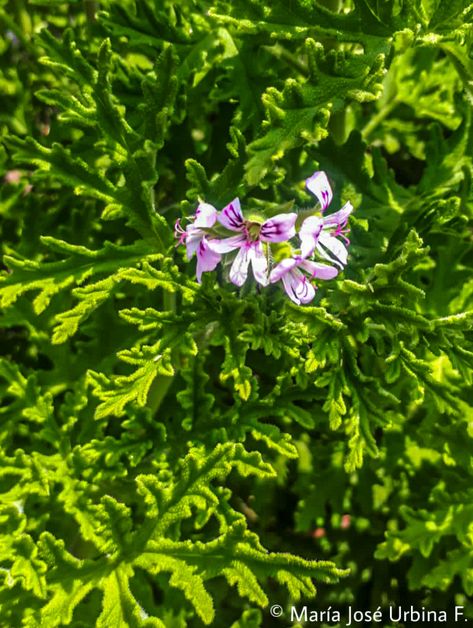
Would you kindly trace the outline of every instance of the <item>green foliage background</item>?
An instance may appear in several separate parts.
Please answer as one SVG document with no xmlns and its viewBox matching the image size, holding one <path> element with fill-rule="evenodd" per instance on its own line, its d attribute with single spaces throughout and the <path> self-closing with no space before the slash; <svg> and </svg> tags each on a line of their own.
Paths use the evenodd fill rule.
<svg viewBox="0 0 473 628">
<path fill-rule="evenodd" d="M 371 608 L 390 604 L 445 609 L 461 603 L 473 619 L 473 588 L 472 379 L 473 351 L 472 140 L 473 64 L 471 53 L 473 6 L 462 0 L 353 0 L 346 1 L 170 0 L 0 0 L 0 176 L 1 243 L 5 265 L 1 285 L 0 440 L 1 444 L 0 515 L 1 626 L 223 626 L 290 626 L 287 613 L 279 620 L 269 617 L 268 604 Z M 296 308 L 275 285 L 259 293 L 252 284 L 238 291 L 219 273 L 207 273 L 200 287 L 194 280 L 194 267 L 174 245 L 172 225 L 178 216 L 192 214 L 200 197 L 220 208 L 238 194 L 245 206 L 271 214 L 281 207 L 307 207 L 311 202 L 302 181 L 316 169 L 326 170 L 335 188 L 334 206 L 353 201 L 351 260 L 343 276 L 319 288 L 315 305 Z"/>
</svg>

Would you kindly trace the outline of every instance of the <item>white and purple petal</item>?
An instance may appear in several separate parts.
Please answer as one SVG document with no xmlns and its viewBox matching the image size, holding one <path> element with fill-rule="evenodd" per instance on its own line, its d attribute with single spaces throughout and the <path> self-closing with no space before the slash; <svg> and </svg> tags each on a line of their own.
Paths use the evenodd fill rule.
<svg viewBox="0 0 473 628">
<path fill-rule="evenodd" d="M 188 225 L 186 229 L 186 236 L 185 241 L 187 258 L 189 261 L 197 250 L 200 243 L 204 235 L 200 229 L 194 229 L 192 225 Z"/>
<path fill-rule="evenodd" d="M 197 261 L 196 274 L 197 280 L 200 284 L 203 271 L 204 272 L 213 271 L 221 260 L 221 256 L 217 253 L 213 251 L 208 247 L 206 239 L 202 237 L 197 249 Z"/>
<path fill-rule="evenodd" d="M 294 258 L 285 258 L 278 264 L 274 267 L 270 274 L 270 282 L 274 283 L 280 280 L 286 274 L 296 267 L 298 261 Z"/>
<path fill-rule="evenodd" d="M 282 213 L 284 214 L 279 214 L 265 221 L 262 226 L 260 232 L 260 240 L 268 242 L 282 242 L 291 239 L 295 234 L 295 224 L 297 217 L 297 213 Z"/>
<path fill-rule="evenodd" d="M 267 259 L 264 253 L 262 242 L 255 242 L 251 244 L 248 254 L 251 262 L 253 274 L 257 282 L 264 286 L 268 285 L 268 264 Z"/>
<path fill-rule="evenodd" d="M 344 244 L 335 237 L 324 231 L 322 231 L 319 236 L 317 243 L 317 249 L 321 256 L 330 261 L 337 264 L 342 268 L 347 264 L 348 252 Z"/>
<path fill-rule="evenodd" d="M 221 239 L 215 238 L 208 240 L 208 246 L 214 251 L 221 254 L 227 253 L 239 248 L 244 245 L 247 241 L 246 235 L 242 234 L 241 235 L 233 236 L 226 238 Z"/>
<path fill-rule="evenodd" d="M 223 226 L 232 231 L 242 231 L 244 227 L 244 218 L 241 210 L 239 198 L 235 198 L 225 207 L 222 210 L 218 216 L 218 220 Z"/>
<path fill-rule="evenodd" d="M 314 278 L 318 278 L 324 280 L 328 280 L 334 278 L 339 273 L 338 269 L 332 266 L 325 264 L 316 262 L 309 260 L 302 259 L 299 263 L 299 267 L 306 271 L 310 276 Z"/>
<path fill-rule="evenodd" d="M 315 249 L 320 232 L 321 233 L 323 226 L 323 222 L 321 218 L 314 216 L 310 216 L 304 220 L 299 231 L 299 235 L 301 242 L 301 257 L 305 258 L 311 255 Z"/>
<path fill-rule="evenodd" d="M 315 171 L 306 181 L 306 186 L 309 191 L 316 196 L 320 203 L 323 212 L 330 204 L 333 196 L 331 187 L 325 172 L 321 171 Z"/>
<path fill-rule="evenodd" d="M 315 296 L 315 288 L 301 271 L 296 268 L 283 275 L 282 279 L 285 290 L 291 300 L 298 305 L 309 303 Z"/>
<path fill-rule="evenodd" d="M 341 209 L 334 213 L 324 217 L 323 220 L 324 227 L 335 227 L 343 227 L 347 222 L 349 217 L 353 210 L 352 204 L 348 201 Z"/>
<path fill-rule="evenodd" d="M 191 226 L 197 229 L 206 228 L 212 228 L 217 220 L 218 213 L 215 207 L 207 203 L 201 202 L 198 206 L 195 213 L 195 220 Z"/>
<path fill-rule="evenodd" d="M 247 278 L 248 274 L 248 268 L 250 261 L 249 253 L 250 247 L 247 245 L 243 245 L 238 252 L 234 260 L 230 270 L 229 276 L 231 281 L 236 285 L 240 287 L 244 284 Z"/>
</svg>

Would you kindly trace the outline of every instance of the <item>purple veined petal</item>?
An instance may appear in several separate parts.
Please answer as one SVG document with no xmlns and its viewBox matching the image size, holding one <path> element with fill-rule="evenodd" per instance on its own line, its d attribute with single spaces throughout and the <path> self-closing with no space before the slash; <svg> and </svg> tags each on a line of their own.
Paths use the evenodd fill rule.
<svg viewBox="0 0 473 628">
<path fill-rule="evenodd" d="M 270 282 L 274 283 L 280 280 L 286 274 L 296 267 L 297 261 L 293 258 L 284 258 L 280 263 L 275 266 L 270 274 Z"/>
<path fill-rule="evenodd" d="M 283 284 L 286 292 L 293 302 L 297 304 L 297 305 L 309 303 L 315 296 L 315 289 L 308 279 L 303 275 L 301 271 L 296 268 L 285 274 L 282 278 Z"/>
<path fill-rule="evenodd" d="M 323 212 L 330 204 L 333 196 L 330 184 L 324 171 L 315 171 L 306 181 L 306 186 L 309 191 L 316 196 L 320 203 Z"/>
<path fill-rule="evenodd" d="M 232 251 L 244 245 L 247 241 L 246 236 L 243 234 L 239 235 L 221 239 L 215 239 L 207 240 L 208 247 L 217 253 L 224 254 Z"/>
<path fill-rule="evenodd" d="M 310 216 L 304 220 L 300 228 L 299 233 L 304 235 L 307 234 L 311 234 L 318 233 L 324 225 L 323 219 L 317 216 Z"/>
<path fill-rule="evenodd" d="M 202 238 L 197 249 L 197 264 L 196 273 L 197 281 L 201 284 L 201 279 L 202 273 L 214 270 L 218 264 L 221 260 L 221 256 L 213 251 L 207 246 L 207 242 L 205 238 Z"/>
<path fill-rule="evenodd" d="M 295 224 L 297 217 L 297 213 L 282 213 L 284 214 L 279 214 L 265 221 L 262 226 L 260 232 L 260 240 L 268 242 L 282 242 L 291 239 L 295 234 Z"/>
<path fill-rule="evenodd" d="M 314 216 L 310 216 L 304 220 L 299 231 L 299 235 L 301 242 L 301 257 L 305 258 L 311 255 L 315 249 L 319 235 L 323 227 L 323 222 L 321 218 Z"/>
<path fill-rule="evenodd" d="M 342 268 L 347 264 L 348 252 L 344 244 L 339 240 L 324 231 L 322 231 L 319 236 L 317 245 L 317 249 L 324 258 L 338 265 Z M 328 250 L 331 255 L 326 252 Z"/>
<path fill-rule="evenodd" d="M 234 284 L 240 287 L 244 284 L 247 278 L 248 272 L 248 268 L 250 261 L 249 253 L 250 247 L 249 245 L 243 245 L 240 249 L 237 255 L 234 260 L 229 273 L 230 279 Z"/>
<path fill-rule="evenodd" d="M 300 281 L 298 284 L 297 293 L 302 304 L 306 304 L 310 302 L 315 298 L 316 290 L 313 284 L 303 276 L 302 283 Z"/>
<path fill-rule="evenodd" d="M 214 225 L 217 220 L 218 214 L 216 208 L 209 204 L 201 202 L 198 206 L 195 215 L 195 219 L 192 226 L 195 228 L 210 228 Z"/>
<path fill-rule="evenodd" d="M 264 253 L 262 243 L 257 241 L 256 243 L 252 244 L 249 250 L 248 255 L 251 262 L 253 274 L 257 282 L 264 286 L 268 285 L 268 263 Z"/>
<path fill-rule="evenodd" d="M 235 198 L 225 207 L 222 210 L 218 216 L 218 220 L 223 226 L 232 231 L 242 231 L 244 224 L 244 218 L 241 210 L 239 198 Z"/>
<path fill-rule="evenodd" d="M 310 260 L 302 260 L 298 265 L 312 276 L 312 277 L 327 280 L 331 279 L 338 275 L 338 269 L 332 266 L 327 265 L 322 263 L 318 263 Z"/>
<path fill-rule="evenodd" d="M 187 258 L 189 261 L 196 252 L 203 237 L 203 233 L 199 229 L 195 229 L 191 226 L 188 226 L 186 233 L 187 233 L 185 242 Z"/>
<path fill-rule="evenodd" d="M 300 237 L 301 241 L 301 257 L 305 258 L 311 256 L 315 249 L 317 244 L 317 240 L 314 236 L 309 234 L 310 235 L 302 236 Z"/>
<path fill-rule="evenodd" d="M 300 300 L 297 295 L 295 289 L 294 291 L 292 286 L 293 280 L 289 274 L 285 274 L 282 278 L 283 285 L 286 292 L 289 297 L 292 301 L 298 305 L 301 304 Z"/>
<path fill-rule="evenodd" d="M 301 257 L 308 257 L 314 252 L 318 237 L 323 227 L 323 223 L 322 219 L 316 216 L 310 216 L 304 220 L 299 231 L 299 235 L 301 242 Z"/>
<path fill-rule="evenodd" d="M 336 227 L 345 225 L 348 219 L 353 210 L 352 204 L 348 201 L 341 209 L 334 213 L 324 217 L 323 220 L 324 227 Z"/>
</svg>

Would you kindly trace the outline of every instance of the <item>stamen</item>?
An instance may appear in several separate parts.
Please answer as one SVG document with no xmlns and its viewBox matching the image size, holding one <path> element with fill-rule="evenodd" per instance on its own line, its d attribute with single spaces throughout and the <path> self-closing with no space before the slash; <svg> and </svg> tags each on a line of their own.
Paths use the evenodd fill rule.
<svg viewBox="0 0 473 628">
<path fill-rule="evenodd" d="M 350 233 L 350 229 L 349 227 L 345 228 L 341 228 L 346 225 L 346 221 L 344 225 L 338 225 L 336 230 L 334 234 L 335 237 L 340 235 L 347 245 L 350 245 L 350 241 L 346 235 L 344 235 Z"/>
<path fill-rule="evenodd" d="M 174 228 L 174 235 L 178 240 L 178 241 L 175 246 L 176 247 L 184 243 L 187 237 L 187 233 L 182 227 L 180 223 L 180 218 L 178 218 L 175 223 Z"/>
</svg>

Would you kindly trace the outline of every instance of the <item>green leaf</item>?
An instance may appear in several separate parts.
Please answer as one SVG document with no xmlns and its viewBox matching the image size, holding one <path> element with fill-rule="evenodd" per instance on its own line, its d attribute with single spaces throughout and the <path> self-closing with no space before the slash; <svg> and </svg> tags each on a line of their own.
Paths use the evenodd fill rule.
<svg viewBox="0 0 473 628">
<path fill-rule="evenodd" d="M 0 282 L 0 295 L 3 307 L 11 305 L 22 295 L 33 290 L 40 290 L 33 303 L 35 311 L 38 315 L 47 308 L 53 296 L 62 290 L 74 285 L 80 285 L 93 275 L 107 273 L 115 273 L 128 266 L 132 266 L 141 262 L 143 258 L 152 260 L 161 258 L 160 254 L 154 252 L 145 241 L 138 241 L 133 245 L 119 246 L 106 242 L 102 249 L 92 250 L 49 237 L 43 237 L 43 243 L 57 252 L 67 253 L 71 256 L 56 262 L 43 262 L 21 259 L 6 255 L 5 262 L 13 273 L 3 276 Z M 102 287 L 112 287 L 112 281 L 102 283 Z M 71 319 L 77 319 L 76 311 Z"/>
</svg>

